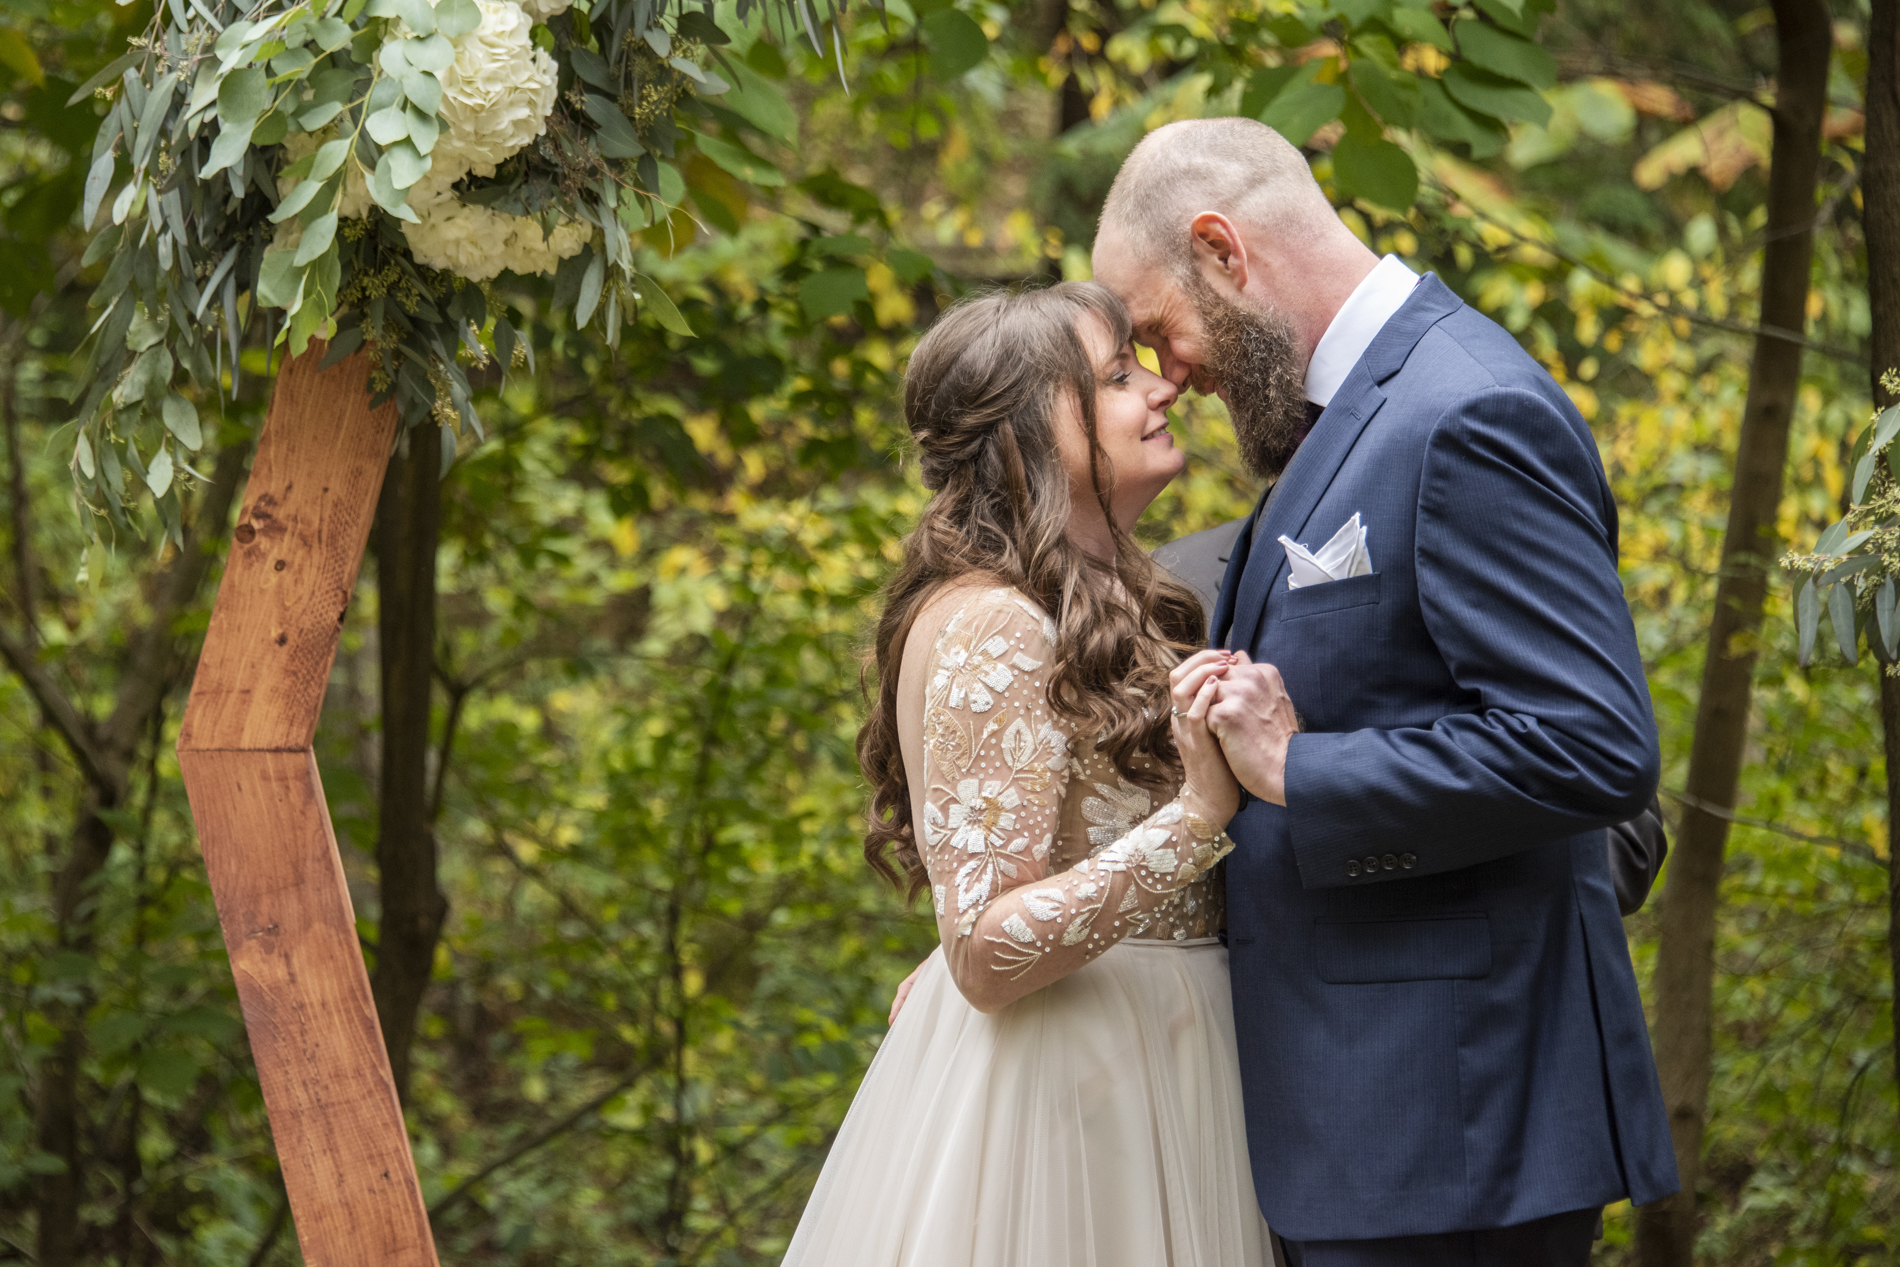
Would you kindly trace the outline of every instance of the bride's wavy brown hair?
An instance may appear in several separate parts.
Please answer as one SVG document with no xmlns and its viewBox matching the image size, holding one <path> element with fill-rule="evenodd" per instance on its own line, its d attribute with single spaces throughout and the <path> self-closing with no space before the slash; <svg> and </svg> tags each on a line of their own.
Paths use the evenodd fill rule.
<svg viewBox="0 0 1900 1267">
<path fill-rule="evenodd" d="M 1181 774 L 1170 730 L 1169 673 L 1182 654 L 1204 645 L 1204 616 L 1197 596 L 1160 570 L 1118 526 L 1108 508 L 1115 475 L 1096 435 L 1096 397 L 1106 367 L 1094 363 L 1077 327 L 1088 317 L 1100 320 L 1118 348 L 1130 340 L 1131 320 L 1117 296 L 1096 282 L 1066 282 L 1040 289 L 982 294 L 950 308 L 923 337 L 909 361 L 905 386 L 905 414 L 921 465 L 922 482 L 935 494 L 906 543 L 903 564 L 888 586 L 875 640 L 876 700 L 857 740 L 858 759 L 871 787 L 865 855 L 873 869 L 913 897 L 928 883 L 917 845 L 897 723 L 898 680 L 905 643 L 919 611 L 945 586 L 965 579 L 1016 587 L 1054 618 L 1058 636 L 1047 690 L 1053 709 L 1084 733 L 1099 733 L 1098 745 L 1128 781 L 1152 788 L 1170 786 Z M 1058 452 L 1056 423 L 1065 400 L 1075 402 L 1093 455 L 1093 484 L 1116 547 L 1112 564 L 1087 554 L 1067 536 L 1072 490 Z"/>
</svg>

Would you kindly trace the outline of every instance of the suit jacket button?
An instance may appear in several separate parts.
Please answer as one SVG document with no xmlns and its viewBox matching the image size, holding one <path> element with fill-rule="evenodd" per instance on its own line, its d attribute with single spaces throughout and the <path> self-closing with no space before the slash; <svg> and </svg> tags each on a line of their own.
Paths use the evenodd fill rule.
<svg viewBox="0 0 1900 1267">
<path fill-rule="evenodd" d="M 1365 870 L 1370 873 L 1379 870 L 1379 859 L 1375 856 L 1369 856 L 1364 859 L 1363 864 Z"/>
<path fill-rule="evenodd" d="M 1405 869 L 1410 869 L 1414 867 L 1416 863 L 1416 858 L 1414 854 L 1408 852 L 1400 856 L 1399 861 L 1401 867 Z"/>
<path fill-rule="evenodd" d="M 1356 860 L 1349 860 L 1346 865 L 1347 873 L 1349 877 L 1356 877 L 1360 875 L 1361 871 L 1360 863 Z"/>
<path fill-rule="evenodd" d="M 1386 854 L 1381 861 L 1384 870 L 1391 870 L 1396 868 L 1398 864 L 1398 860 L 1396 856 L 1391 854 Z"/>
</svg>

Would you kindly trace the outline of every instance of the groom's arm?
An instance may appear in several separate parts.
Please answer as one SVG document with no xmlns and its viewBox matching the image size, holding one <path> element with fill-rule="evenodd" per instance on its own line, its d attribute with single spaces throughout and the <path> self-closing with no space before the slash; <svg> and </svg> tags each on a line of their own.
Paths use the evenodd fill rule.
<svg viewBox="0 0 1900 1267">
<path fill-rule="evenodd" d="M 1417 515 L 1416 574 L 1424 625 L 1458 686 L 1463 709 L 1426 728 L 1293 735 L 1286 741 L 1284 789 L 1293 845 L 1306 887 L 1329 887 L 1461 868 L 1640 814 L 1654 792 L 1661 762 L 1648 690 L 1617 568 L 1615 511 L 1589 431 L 1550 401 L 1528 390 L 1499 388 L 1465 400 L 1440 421 L 1426 447 Z M 1398 841 L 1414 859 L 1411 868 L 1352 876 L 1348 861 L 1395 851 Z"/>
</svg>

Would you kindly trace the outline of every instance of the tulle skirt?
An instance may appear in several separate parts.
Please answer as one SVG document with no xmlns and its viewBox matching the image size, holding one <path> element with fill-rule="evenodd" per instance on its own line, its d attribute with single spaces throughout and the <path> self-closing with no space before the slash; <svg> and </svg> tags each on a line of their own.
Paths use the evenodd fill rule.
<svg viewBox="0 0 1900 1267">
<path fill-rule="evenodd" d="M 1125 940 L 1080 970 L 992 1015 L 979 1014 L 960 996 L 939 950 L 931 957 L 860 1087 L 786 1254 L 783 1267 L 1263 1267 L 1272 1261 L 1248 1166 L 1225 948 L 1210 940 L 1185 944 Z"/>
</svg>

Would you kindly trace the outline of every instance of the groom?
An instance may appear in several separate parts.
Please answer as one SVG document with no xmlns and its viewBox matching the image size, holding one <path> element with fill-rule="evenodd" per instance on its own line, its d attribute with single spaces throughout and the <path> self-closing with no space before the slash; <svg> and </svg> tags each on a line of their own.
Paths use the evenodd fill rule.
<svg viewBox="0 0 1900 1267">
<path fill-rule="evenodd" d="M 1176 123 L 1147 136 L 1122 168 L 1106 203 L 1094 251 L 1095 276 L 1128 301 L 1137 334 L 1173 382 L 1222 396 L 1249 466 L 1277 481 L 1236 537 L 1212 622 L 1213 641 L 1242 654 L 1209 718 L 1251 800 L 1228 828 L 1238 846 L 1227 862 L 1228 940 L 1251 1158 L 1258 1201 L 1295 1267 L 1583 1266 L 1606 1202 L 1650 1202 L 1677 1190 L 1669 1133 L 1608 866 L 1603 828 L 1642 813 L 1656 786 L 1660 759 L 1647 688 L 1617 570 L 1617 516 L 1590 432 L 1561 390 L 1506 332 L 1394 258 L 1378 259 L 1338 220 L 1296 149 L 1258 122 L 1214 118 Z M 1348 530 L 1335 553 L 1323 549 L 1355 515 L 1365 535 L 1359 561 Z"/>
</svg>

